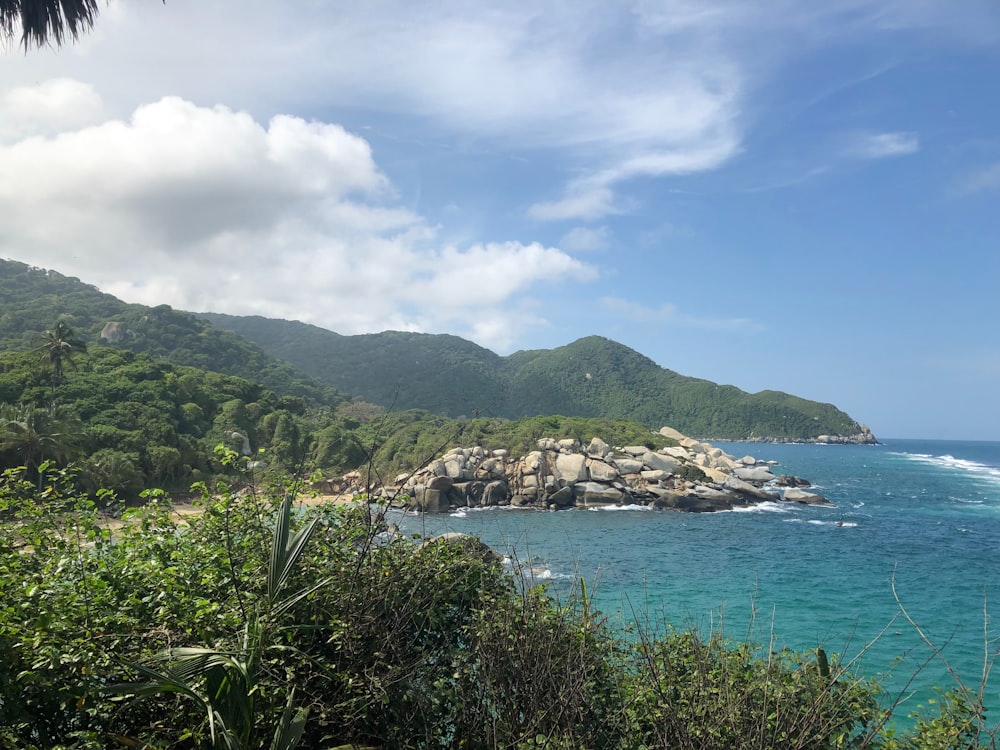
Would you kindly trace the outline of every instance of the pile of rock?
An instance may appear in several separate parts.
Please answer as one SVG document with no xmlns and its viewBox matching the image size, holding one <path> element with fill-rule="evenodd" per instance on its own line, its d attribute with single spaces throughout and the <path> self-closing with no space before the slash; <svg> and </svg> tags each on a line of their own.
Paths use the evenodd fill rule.
<svg viewBox="0 0 1000 750">
<path fill-rule="evenodd" d="M 830 506 L 823 497 L 801 489 L 809 483 L 796 477 L 776 477 L 769 466 L 749 456 L 737 459 L 709 444 L 692 439 L 665 427 L 659 433 L 676 441 L 678 445 L 654 450 L 642 445 L 613 448 L 597 437 L 584 446 L 574 439 L 540 439 L 537 449 L 519 458 L 509 458 L 507 450 L 487 450 L 481 446 L 454 448 L 415 474 L 398 476 L 394 486 L 381 489 L 382 494 L 394 502 L 425 512 L 445 512 L 453 508 L 507 505 L 551 509 L 638 504 L 673 510 L 705 512 L 745 507 L 767 501 L 784 501 Z"/>
</svg>

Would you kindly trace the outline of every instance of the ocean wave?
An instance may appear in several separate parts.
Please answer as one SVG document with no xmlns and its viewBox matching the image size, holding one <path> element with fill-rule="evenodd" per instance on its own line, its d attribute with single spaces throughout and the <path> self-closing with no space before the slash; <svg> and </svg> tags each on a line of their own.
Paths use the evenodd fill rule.
<svg viewBox="0 0 1000 750">
<path fill-rule="evenodd" d="M 813 519 L 790 518 L 792 519 L 784 519 L 784 522 L 789 523 L 806 523 L 812 525 L 837 527 L 842 528 L 852 528 L 858 526 L 857 522 L 847 521 L 829 521 Z"/>
<path fill-rule="evenodd" d="M 755 505 L 744 507 L 734 507 L 731 512 L 750 513 L 788 513 L 790 509 L 787 504 L 776 502 L 766 501 Z"/>
<path fill-rule="evenodd" d="M 955 470 L 970 473 L 1000 484 L 1000 468 L 972 460 L 957 458 L 951 454 L 937 455 L 922 453 L 907 453 L 895 452 L 891 455 L 901 456 L 909 460 L 942 468 Z"/>
<path fill-rule="evenodd" d="M 574 578 L 571 574 L 554 572 L 550 567 L 540 562 L 529 563 L 525 562 L 521 562 L 516 558 L 505 554 L 502 558 L 502 563 L 507 570 L 527 581 L 542 581 Z"/>
<path fill-rule="evenodd" d="M 589 507 L 585 510 L 599 512 L 622 511 L 650 511 L 654 509 L 650 506 L 635 504 L 631 504 L 627 505 L 613 505 Z"/>
</svg>

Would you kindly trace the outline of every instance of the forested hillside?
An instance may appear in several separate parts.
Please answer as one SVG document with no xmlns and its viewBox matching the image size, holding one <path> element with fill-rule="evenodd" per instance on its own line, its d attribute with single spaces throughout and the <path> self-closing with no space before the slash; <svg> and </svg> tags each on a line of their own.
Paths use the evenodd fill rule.
<svg viewBox="0 0 1000 750">
<path fill-rule="evenodd" d="M 0 351 L 29 350 L 37 347 L 43 332 L 60 320 L 65 321 L 87 345 L 103 344 L 118 349 L 147 354 L 154 358 L 253 380 L 279 393 L 302 396 L 321 402 L 335 402 L 345 398 L 329 386 L 311 379 L 286 362 L 266 353 L 258 346 L 228 331 L 216 328 L 190 313 L 173 310 L 167 304 L 154 307 L 126 303 L 72 277 L 64 276 L 54 271 L 34 268 L 15 261 L 0 260 Z"/>
<path fill-rule="evenodd" d="M 853 418 L 833 406 L 774 391 L 749 394 L 737 388 L 688 377 L 661 367 L 647 357 L 617 342 L 594 335 L 552 350 L 523 351 L 504 357 L 455 336 L 392 332 L 347 337 L 302 323 L 203 313 L 203 317 L 250 340 L 320 380 L 376 404 L 399 409 L 421 409 L 453 417 L 480 415 L 511 419 L 546 414 L 633 420 L 654 428 L 668 424 L 685 433 L 705 438 L 758 439 L 767 437 L 800 440 L 825 435 L 856 435 L 863 429 Z"/>
<path fill-rule="evenodd" d="M 156 360 L 147 355 L 96 346 L 74 356 L 60 377 L 41 362 L 38 352 L 0 352 L 0 468 L 24 466 L 29 476 L 38 477 L 42 462 L 51 460 L 62 466 L 74 464 L 81 486 L 92 491 L 102 487 L 129 498 L 148 487 L 186 490 L 194 482 L 223 471 L 213 452 L 221 444 L 273 467 L 294 472 L 306 466 L 323 466 L 343 470 L 358 465 L 366 458 L 344 421 L 335 416 L 333 406 L 318 406 L 296 396 L 280 395 L 250 380 Z"/>
</svg>

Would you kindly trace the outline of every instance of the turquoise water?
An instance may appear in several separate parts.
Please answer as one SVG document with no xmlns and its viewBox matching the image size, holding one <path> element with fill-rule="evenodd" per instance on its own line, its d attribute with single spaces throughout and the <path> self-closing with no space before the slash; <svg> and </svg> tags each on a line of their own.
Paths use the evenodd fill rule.
<svg viewBox="0 0 1000 750">
<path fill-rule="evenodd" d="M 519 561 L 526 573 L 561 594 L 580 576 L 585 577 L 596 604 L 616 621 L 639 621 L 652 629 L 666 624 L 724 629 L 730 636 L 802 649 L 823 645 L 826 651 L 852 655 L 874 640 L 861 665 L 866 675 L 885 675 L 887 689 L 897 691 L 930 654 L 913 627 L 901 619 L 891 582 L 904 606 L 967 684 L 979 685 L 984 663 L 984 618 L 998 615 L 993 585 L 1000 567 L 1000 442 L 889 440 L 882 446 L 839 446 L 718 443 L 729 454 L 779 462 L 778 472 L 807 477 L 837 508 L 765 504 L 749 511 L 708 514 L 684 514 L 632 508 L 546 512 L 505 509 L 472 510 L 448 515 L 395 518 L 406 531 L 428 534 L 455 531 L 473 534 Z M 940 660 L 933 661 L 916 680 L 909 708 L 932 697 L 932 686 L 951 688 L 955 683 Z M 986 694 L 986 705 L 1000 711 L 1000 681 L 993 680 Z M 997 634 L 990 624 L 985 635 L 991 639 Z"/>
</svg>

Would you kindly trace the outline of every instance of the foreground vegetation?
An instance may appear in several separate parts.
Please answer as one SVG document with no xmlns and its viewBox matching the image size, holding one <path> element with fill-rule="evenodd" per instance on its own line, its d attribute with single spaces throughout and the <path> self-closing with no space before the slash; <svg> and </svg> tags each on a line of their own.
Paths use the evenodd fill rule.
<svg viewBox="0 0 1000 750">
<path fill-rule="evenodd" d="M 11 748 L 329 748 L 349 744 L 385 748 L 861 748 L 967 748 L 992 746 L 975 694 L 959 691 L 946 696 L 941 714 L 920 719 L 902 734 L 887 730 L 893 709 L 875 682 L 854 675 L 846 661 L 821 651 L 795 654 L 689 631 L 616 632 L 589 605 L 584 585 L 570 601 L 558 601 L 516 577 L 474 539 L 424 542 L 387 533 L 377 507 L 323 506 L 292 514 L 293 484 L 253 484 L 245 472 L 212 488 L 199 485 L 201 513 L 180 522 L 161 493 L 154 492 L 113 531 L 90 499 L 79 494 L 71 472 L 44 465 L 42 490 L 21 471 L 7 471 L 0 482 L 0 741 Z M 234 470 L 247 464 L 236 452 L 220 450 L 220 460 Z"/>
</svg>

